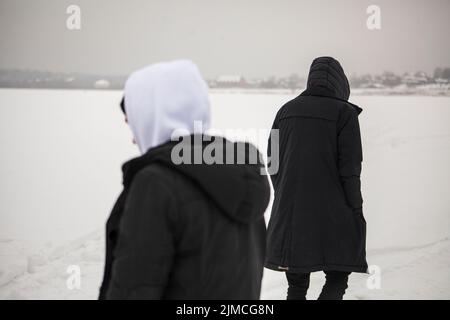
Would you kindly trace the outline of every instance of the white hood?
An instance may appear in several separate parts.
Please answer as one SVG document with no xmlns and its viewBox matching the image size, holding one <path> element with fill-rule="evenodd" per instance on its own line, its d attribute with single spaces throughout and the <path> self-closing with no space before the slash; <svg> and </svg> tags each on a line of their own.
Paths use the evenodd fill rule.
<svg viewBox="0 0 450 320">
<path fill-rule="evenodd" d="M 173 131 L 177 129 L 183 129 L 190 133 L 194 133 L 194 121 L 202 121 L 202 131 L 208 130 L 210 123 L 210 105 L 208 93 L 208 87 L 195 64 L 187 60 L 178 60 L 178 61 L 158 63 L 136 71 L 129 77 L 125 85 L 125 107 L 128 123 L 141 152 L 143 153 L 170 140 Z"/>
</svg>

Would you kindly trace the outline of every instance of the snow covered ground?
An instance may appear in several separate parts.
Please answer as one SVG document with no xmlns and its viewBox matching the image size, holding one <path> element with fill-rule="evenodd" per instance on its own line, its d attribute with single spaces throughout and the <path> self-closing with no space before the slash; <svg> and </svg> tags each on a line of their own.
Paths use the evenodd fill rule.
<svg viewBox="0 0 450 320">
<path fill-rule="evenodd" d="M 2 89 L 0 95 L 0 299 L 92 299 L 96 297 L 102 274 L 104 248 L 102 230 L 111 207 L 121 187 L 120 164 L 138 153 L 131 143 L 131 135 L 124 123 L 117 105 L 121 95 L 119 91 L 10 90 Z M 380 266 L 381 274 L 381 288 L 369 290 L 366 285 L 367 275 L 352 275 L 347 299 L 450 299 L 450 198 L 448 192 L 450 185 L 450 97 L 389 96 L 354 96 L 352 101 L 365 108 L 360 117 L 364 147 L 363 192 L 365 203 L 365 214 L 368 225 L 368 264 Z M 214 92 L 211 96 L 213 108 L 213 127 L 220 129 L 269 129 L 276 112 L 282 104 L 292 98 L 292 94 L 257 94 Z M 286 285 L 284 274 L 266 270 L 263 283 L 262 299 L 285 299 Z M 81 273 L 81 289 L 68 290 L 66 282 L 70 275 L 66 269 L 72 265 L 80 266 Z M 320 272 L 312 276 L 310 299 L 318 295 L 324 277 Z M 267 142 L 263 139 L 255 142 L 264 150 Z"/>
<path fill-rule="evenodd" d="M 443 240 L 417 247 L 392 248 L 383 250 L 370 250 L 368 254 L 372 263 L 381 267 L 380 287 L 369 289 L 366 282 L 374 275 L 355 274 L 351 275 L 346 299 L 450 299 L 450 239 Z M 23 270 L 27 265 L 18 264 L 21 274 L 8 283 L 0 286 L 0 299 L 96 299 L 103 271 L 104 247 L 103 236 L 101 232 L 97 232 L 49 257 L 44 258 L 42 262 L 29 262 L 28 271 Z M 265 269 L 261 299 L 284 299 L 286 295 L 287 285 L 284 274 Z M 316 299 L 324 282 L 324 273 L 313 273 L 311 279 L 311 287 L 308 294 L 308 299 Z M 69 289 L 67 284 L 70 274 L 68 268 L 73 265 L 80 266 L 81 278 L 80 288 Z"/>
</svg>

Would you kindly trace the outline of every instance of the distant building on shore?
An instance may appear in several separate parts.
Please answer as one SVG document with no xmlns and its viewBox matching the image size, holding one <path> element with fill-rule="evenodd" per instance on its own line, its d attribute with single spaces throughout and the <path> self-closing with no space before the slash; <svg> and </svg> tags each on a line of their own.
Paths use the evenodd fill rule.
<svg viewBox="0 0 450 320">
<path fill-rule="evenodd" d="M 430 80 L 426 74 L 425 72 L 417 72 L 416 74 L 412 75 L 410 73 L 406 73 L 403 77 L 402 79 L 402 83 L 406 84 L 408 86 L 413 86 L 424 85 L 430 82 Z"/>
<path fill-rule="evenodd" d="M 104 79 L 99 79 L 101 80 L 97 80 L 94 84 L 94 88 L 97 89 L 106 89 L 110 88 L 110 82 L 108 80 Z"/>
<path fill-rule="evenodd" d="M 223 88 L 227 88 L 238 87 L 243 88 L 247 87 L 247 82 L 243 76 L 237 75 L 223 75 L 216 78 L 215 82 L 215 86 L 218 87 Z"/>
</svg>

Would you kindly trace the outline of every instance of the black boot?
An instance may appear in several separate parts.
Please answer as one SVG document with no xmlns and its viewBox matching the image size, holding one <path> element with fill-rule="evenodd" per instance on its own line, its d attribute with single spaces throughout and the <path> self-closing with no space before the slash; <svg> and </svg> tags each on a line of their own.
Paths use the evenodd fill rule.
<svg viewBox="0 0 450 320">
<path fill-rule="evenodd" d="M 309 287 L 310 281 L 310 273 L 292 273 L 286 272 L 286 276 L 289 284 L 287 296 L 287 300 L 306 300 L 306 294 Z"/>
<path fill-rule="evenodd" d="M 348 287 L 348 277 L 350 273 L 345 272 L 333 271 L 326 271 L 326 281 L 318 300 L 342 300 L 345 293 L 345 291 Z"/>
</svg>

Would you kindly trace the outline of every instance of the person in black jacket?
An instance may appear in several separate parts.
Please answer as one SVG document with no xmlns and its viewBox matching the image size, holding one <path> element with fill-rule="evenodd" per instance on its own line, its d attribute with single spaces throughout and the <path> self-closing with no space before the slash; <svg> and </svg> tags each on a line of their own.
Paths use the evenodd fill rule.
<svg viewBox="0 0 450 320">
<path fill-rule="evenodd" d="M 123 167 L 123 190 L 117 201 L 107 222 L 105 271 L 99 299 L 259 299 L 264 261 L 266 228 L 263 215 L 269 202 L 270 192 L 268 180 L 261 172 L 265 166 L 261 163 L 249 163 L 249 155 L 258 150 L 250 144 L 232 143 L 220 137 L 212 137 L 194 131 L 193 121 L 201 120 L 205 129 L 209 122 L 208 90 L 195 65 L 189 61 L 177 61 L 152 65 L 131 75 L 126 84 L 123 108 L 135 140 L 143 155 L 127 162 Z M 225 146 L 221 151 L 225 160 L 231 149 L 235 151 L 231 158 L 236 159 L 239 150 L 244 150 L 245 164 L 227 163 L 195 164 L 195 155 L 204 153 L 215 143 Z M 173 130 L 180 130 L 184 132 L 179 141 L 171 141 Z M 179 164 L 179 155 L 189 160 Z M 180 142 L 184 148 L 180 153 Z"/>
<path fill-rule="evenodd" d="M 319 299 L 342 299 L 347 287 L 348 275 L 352 272 L 366 273 L 367 269 L 365 248 L 366 230 L 366 223 L 363 216 L 360 180 L 362 157 L 362 148 L 358 116 L 363 109 L 348 102 L 350 91 L 349 83 L 339 62 L 330 57 L 321 57 L 314 60 L 311 66 L 307 83 L 307 88 L 302 94 L 285 104 L 278 112 L 274 121 L 273 129 L 279 129 L 279 171 L 271 175 L 275 196 L 268 231 L 268 249 L 265 266 L 276 271 L 285 271 L 289 283 L 288 299 L 305 299 L 311 272 L 324 271 L 326 275 L 326 282 Z M 269 158 L 271 148 L 269 144 Z"/>
</svg>

